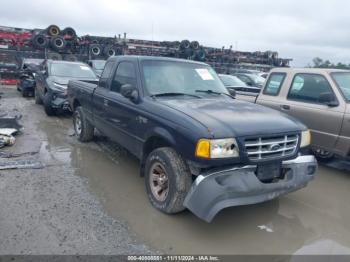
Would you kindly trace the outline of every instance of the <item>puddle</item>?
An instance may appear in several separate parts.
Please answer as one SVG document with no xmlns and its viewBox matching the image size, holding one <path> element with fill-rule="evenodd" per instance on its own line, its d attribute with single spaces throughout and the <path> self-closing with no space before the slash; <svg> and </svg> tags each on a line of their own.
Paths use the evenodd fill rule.
<svg viewBox="0 0 350 262">
<path fill-rule="evenodd" d="M 55 121 L 48 123 L 42 122 L 39 126 L 47 135 L 47 140 L 42 143 L 44 155 L 50 155 L 57 161 L 74 168 L 76 175 L 88 178 L 88 183 L 91 191 L 100 198 L 108 214 L 126 221 L 134 233 L 143 241 L 167 253 L 182 254 L 289 254 L 297 253 L 302 254 L 332 252 L 332 248 L 339 247 L 342 251 L 350 254 L 350 228 L 349 224 L 350 216 L 348 202 L 350 183 L 350 175 L 332 168 L 321 166 L 316 180 L 311 182 L 307 188 L 276 200 L 256 205 L 231 208 L 222 211 L 210 225 L 202 221 L 187 211 L 177 215 L 168 216 L 154 209 L 150 204 L 145 193 L 144 179 L 139 176 L 139 161 L 115 144 L 100 138 L 95 142 L 84 144 L 76 142 L 74 137 L 68 136 L 72 120 L 63 118 L 58 120 L 58 130 Z"/>
</svg>

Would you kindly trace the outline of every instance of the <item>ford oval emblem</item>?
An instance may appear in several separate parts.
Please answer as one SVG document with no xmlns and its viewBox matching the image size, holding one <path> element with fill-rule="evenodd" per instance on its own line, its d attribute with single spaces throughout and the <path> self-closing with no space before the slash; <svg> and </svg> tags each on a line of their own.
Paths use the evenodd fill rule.
<svg viewBox="0 0 350 262">
<path fill-rule="evenodd" d="M 272 144 L 270 147 L 270 151 L 276 151 L 280 149 L 282 147 L 278 144 Z"/>
</svg>

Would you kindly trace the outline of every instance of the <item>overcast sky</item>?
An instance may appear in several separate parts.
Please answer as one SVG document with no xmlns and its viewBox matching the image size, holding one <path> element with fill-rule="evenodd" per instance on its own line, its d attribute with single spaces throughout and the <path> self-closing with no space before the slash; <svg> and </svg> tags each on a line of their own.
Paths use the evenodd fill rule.
<svg viewBox="0 0 350 262">
<path fill-rule="evenodd" d="M 44 28 L 51 24 L 56 24 L 61 27 L 72 26 L 80 36 L 84 34 L 111 36 L 126 32 L 130 38 L 135 38 L 161 40 L 180 40 L 184 39 L 197 40 L 203 45 L 216 47 L 229 46 L 237 46 L 239 50 L 256 51 L 274 50 L 279 52 L 280 57 L 293 58 L 295 66 L 305 66 L 316 56 L 336 62 L 350 63 L 350 19 L 349 14 L 350 2 L 345 0 L 236 0 L 226 1 L 216 0 L 188 1 L 184 0 L 162 1 L 131 0 L 127 1 L 111 0 L 62 0 L 58 1 L 42 0 L 23 1 L 19 0 L 0 0 L 1 13 L 0 18 L 0 25 L 30 28 Z"/>
</svg>

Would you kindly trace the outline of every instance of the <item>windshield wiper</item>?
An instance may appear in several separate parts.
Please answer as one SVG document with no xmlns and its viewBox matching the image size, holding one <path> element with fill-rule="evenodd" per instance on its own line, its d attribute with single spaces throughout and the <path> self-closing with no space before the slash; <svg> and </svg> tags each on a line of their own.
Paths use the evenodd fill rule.
<svg viewBox="0 0 350 262">
<path fill-rule="evenodd" d="M 155 97 L 170 96 L 189 96 L 199 98 L 203 98 L 197 95 L 184 93 L 174 92 L 167 92 L 165 93 L 160 93 L 151 95 L 150 97 L 155 98 Z"/>
<path fill-rule="evenodd" d="M 229 96 L 229 97 L 234 99 L 236 98 L 231 95 L 223 92 L 219 92 L 211 90 L 195 90 L 195 92 L 207 93 L 208 94 L 224 95 Z"/>
</svg>

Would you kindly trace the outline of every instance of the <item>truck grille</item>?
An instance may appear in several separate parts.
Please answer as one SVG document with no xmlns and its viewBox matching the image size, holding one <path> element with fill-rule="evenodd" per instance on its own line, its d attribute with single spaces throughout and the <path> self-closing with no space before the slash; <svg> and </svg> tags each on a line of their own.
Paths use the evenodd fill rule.
<svg viewBox="0 0 350 262">
<path fill-rule="evenodd" d="M 249 138 L 245 139 L 245 148 L 248 158 L 253 161 L 287 157 L 293 155 L 296 151 L 298 146 L 298 142 L 299 136 L 296 134 L 292 134 L 290 135 L 275 136 L 267 137 Z"/>
</svg>

